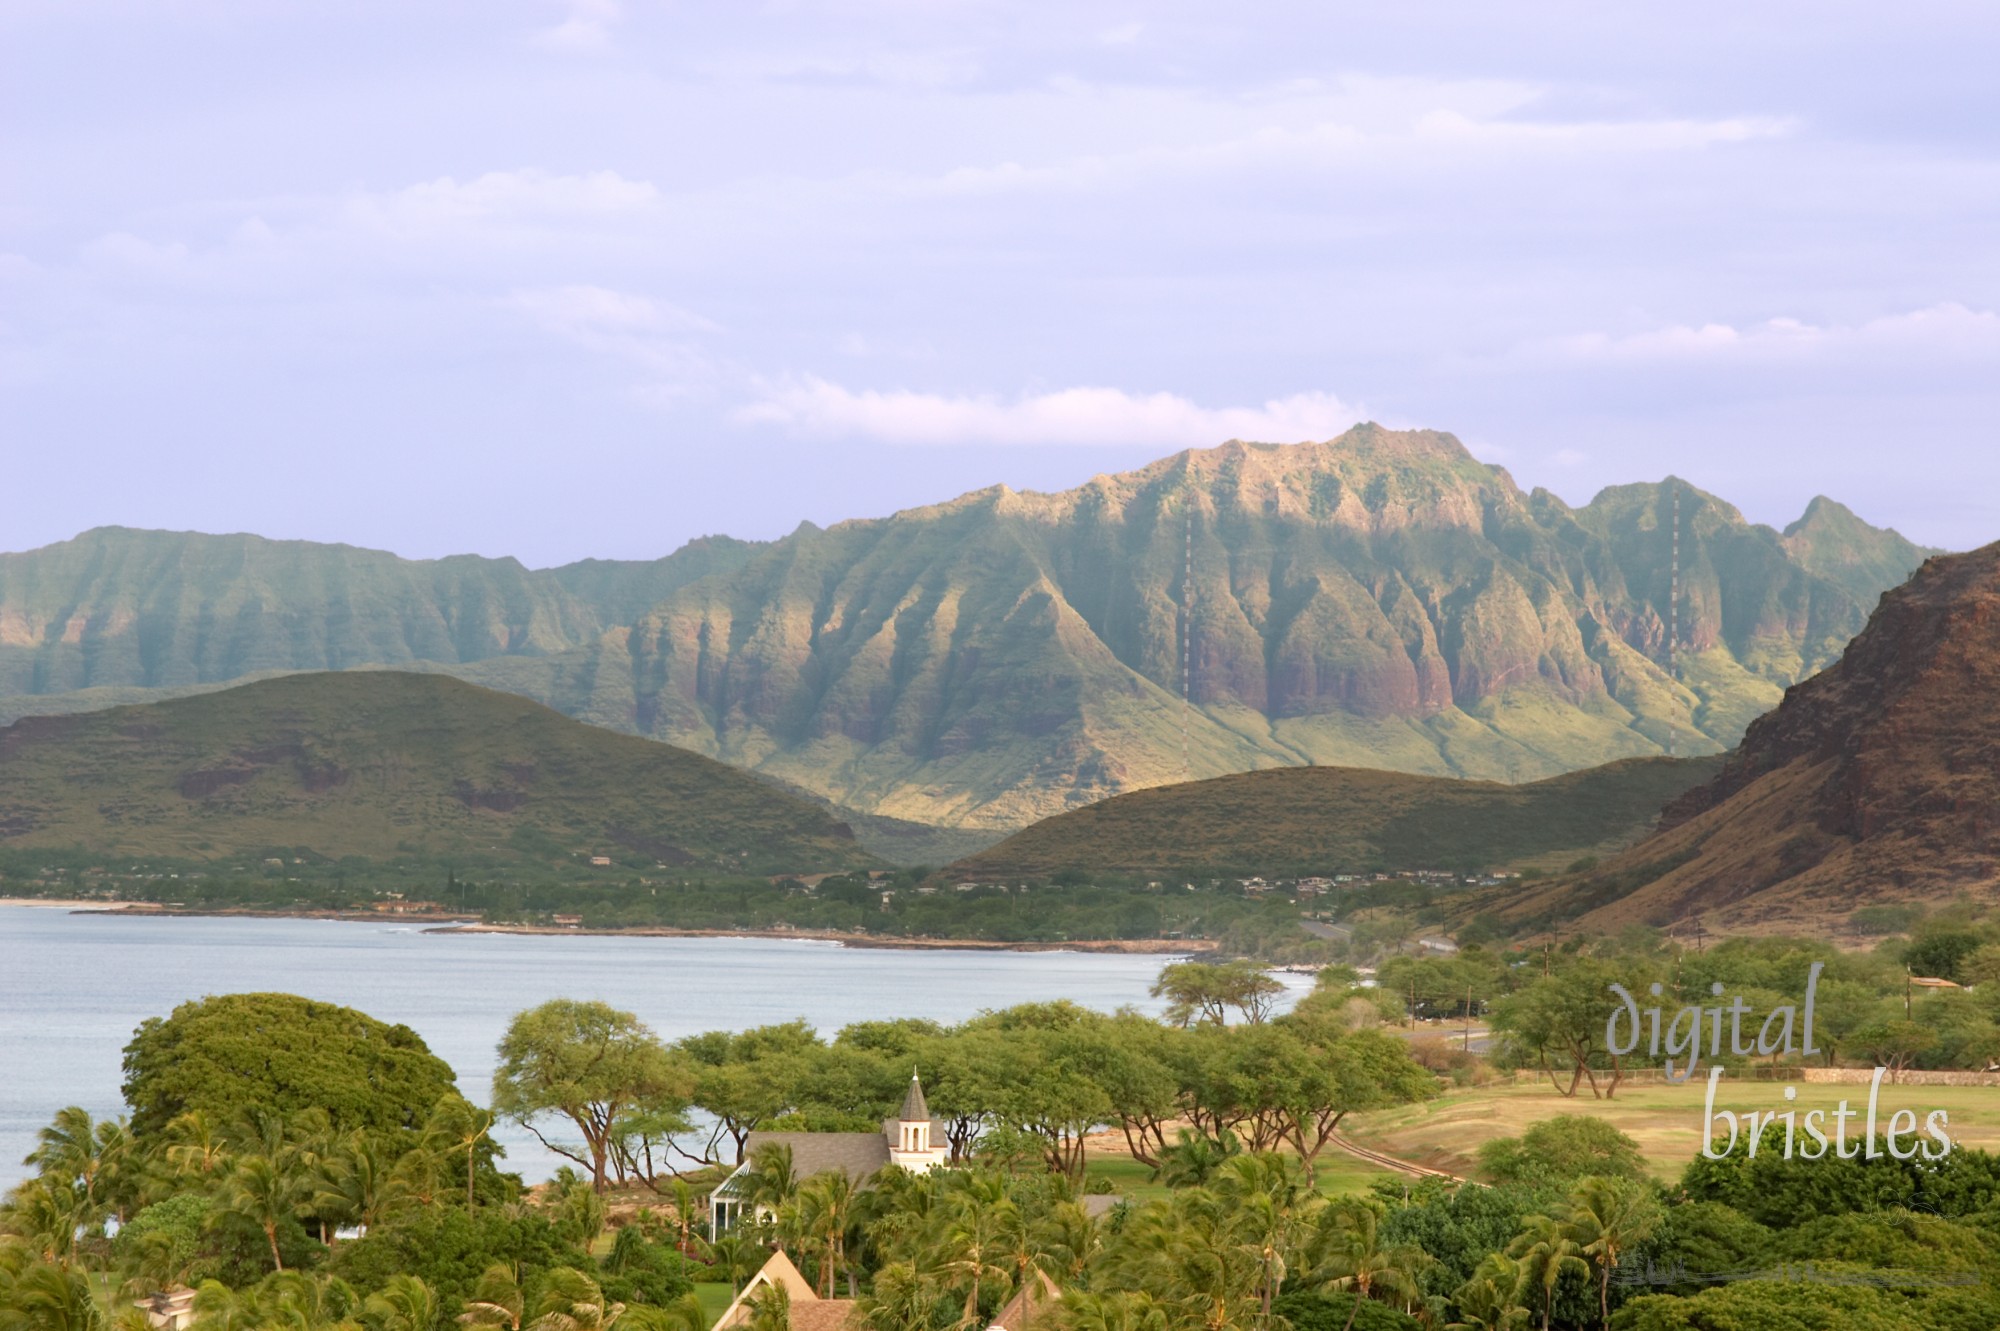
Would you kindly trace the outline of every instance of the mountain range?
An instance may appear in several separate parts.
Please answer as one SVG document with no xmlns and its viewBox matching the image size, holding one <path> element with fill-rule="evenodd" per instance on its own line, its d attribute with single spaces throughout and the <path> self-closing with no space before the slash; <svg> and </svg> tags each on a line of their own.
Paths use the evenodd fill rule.
<svg viewBox="0 0 2000 1331">
<path fill-rule="evenodd" d="M 2000 884 L 2000 543 L 1930 560 L 1904 585 L 1889 593 L 1835 665 L 1789 690 L 1778 707 L 1755 722 L 1716 776 L 1667 805 L 1659 832 L 1588 874 L 1509 898 L 1504 909 L 1519 924 L 1576 920 L 1582 930 L 1613 929 L 1632 923 L 1742 930 L 1828 924 L 1829 913 L 1873 904 L 1915 902 L 1941 904 L 1961 895 L 1987 896 Z"/>
<path fill-rule="evenodd" d="M 384 665 L 443 672 L 539 700 L 574 718 L 675 744 L 773 777 L 860 812 L 949 827 L 1002 831 L 1127 790 L 1253 769 L 1318 764 L 1521 782 L 1629 757 L 1720 752 L 1792 685 L 1836 658 L 1879 597 L 1931 553 L 1821 497 L 1781 533 L 1680 480 L 1616 487 L 1578 508 L 1476 459 L 1449 435 L 1362 425 L 1335 440 L 1291 446 L 1229 442 L 1049 495 L 993 487 L 941 504 L 753 543 L 711 537 L 652 562 L 590 561 L 536 572 L 507 559 L 408 560 L 342 546 L 113 529 L 0 560 L 0 717 L 88 709 L 279 672 Z"/>
</svg>

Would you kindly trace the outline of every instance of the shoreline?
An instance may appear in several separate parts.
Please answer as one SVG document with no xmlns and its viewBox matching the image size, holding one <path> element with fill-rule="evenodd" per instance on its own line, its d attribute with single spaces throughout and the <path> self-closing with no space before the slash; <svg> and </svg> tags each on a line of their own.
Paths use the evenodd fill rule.
<svg viewBox="0 0 2000 1331">
<path fill-rule="evenodd" d="M 547 925 L 486 924 L 475 917 L 340 911 L 275 911 L 248 909 L 197 910 L 154 903 L 66 898 L 0 898 L 0 905 L 61 910 L 76 914 L 190 918 L 292 919 L 400 925 L 417 928 L 428 934 L 478 934 L 567 937 L 729 938 L 831 943 L 853 949 L 1065 952 L 1116 955 L 1205 955 L 1217 949 L 1215 940 L 1121 939 L 1004 942 L 991 940 L 892 936 L 824 930 L 772 929 L 701 929 L 658 926 L 600 929 Z"/>
<path fill-rule="evenodd" d="M 1159 955 L 1209 953 L 1218 947 L 1214 940 L 1123 939 L 1005 942 L 976 939 L 920 938 L 828 931 L 784 929 L 694 929 L 665 926 L 639 926 L 615 929 L 591 929 L 540 925 L 440 924 L 424 930 L 436 934 L 491 934 L 529 936 L 561 936 L 766 939 L 780 941 L 829 942 L 856 949 L 1010 951 L 1017 952 L 1078 952 L 1102 954 Z"/>
</svg>

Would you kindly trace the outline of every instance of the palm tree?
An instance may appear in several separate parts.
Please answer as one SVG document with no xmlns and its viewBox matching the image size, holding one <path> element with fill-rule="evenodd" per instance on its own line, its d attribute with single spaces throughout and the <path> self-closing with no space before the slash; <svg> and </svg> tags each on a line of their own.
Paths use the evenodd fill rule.
<svg viewBox="0 0 2000 1331">
<path fill-rule="evenodd" d="M 728 1234 L 717 1239 L 711 1247 L 713 1264 L 724 1271 L 731 1285 L 732 1297 L 739 1293 L 744 1279 L 758 1269 L 762 1260 L 762 1248 L 746 1237 L 738 1234 Z"/>
<path fill-rule="evenodd" d="M 677 1236 L 676 1247 L 683 1257 L 696 1258 L 702 1245 L 696 1233 L 696 1226 L 699 1210 L 697 1200 L 698 1195 L 686 1179 L 676 1177 L 672 1183 L 674 1222 Z"/>
<path fill-rule="evenodd" d="M 381 1290 L 367 1298 L 363 1308 L 376 1331 L 435 1331 L 440 1317 L 439 1304 L 435 1294 L 425 1282 L 411 1274 L 398 1274 L 390 1279 Z"/>
<path fill-rule="evenodd" d="M 1224 1162 L 1241 1154 L 1242 1147 L 1234 1132 L 1225 1129 L 1217 1136 L 1186 1128 L 1177 1130 L 1175 1143 L 1163 1151 L 1155 1172 L 1160 1181 L 1170 1187 L 1202 1186 L 1207 1184 Z"/>
<path fill-rule="evenodd" d="M 813 1243 L 820 1250 L 825 1299 L 835 1297 L 837 1275 L 844 1265 L 847 1232 L 852 1221 L 856 1192 L 852 1177 L 840 1169 L 816 1174 L 799 1187 L 790 1205 L 800 1237 Z"/>
<path fill-rule="evenodd" d="M 282 1328 L 286 1331 L 362 1331 L 355 1315 L 361 1303 L 351 1287 L 337 1278 L 294 1271 L 280 1271 L 268 1276 L 255 1290 L 260 1330 Z"/>
<path fill-rule="evenodd" d="M 0 1286 L 5 1312 L 0 1314 L 0 1322 L 34 1331 L 102 1331 L 106 1319 L 93 1294 L 88 1277 L 79 1271 L 41 1261 L 32 1261 L 6 1274 Z"/>
<path fill-rule="evenodd" d="M 996 1208 L 995 1242 L 997 1255 L 1006 1269 L 1011 1272 L 1013 1289 L 1016 1295 L 1028 1292 L 1022 1303 L 1022 1326 L 1007 1331 L 1027 1331 L 1032 1321 L 1034 1298 L 1030 1284 L 1048 1269 L 1051 1256 L 1048 1241 L 1050 1230 L 1046 1223 L 1033 1217 L 1014 1199 L 1006 1198 Z"/>
<path fill-rule="evenodd" d="M 313 1207 L 322 1217 L 331 1216 L 369 1231 L 387 1216 L 410 1205 L 412 1200 L 406 1181 L 396 1175 L 396 1161 L 380 1140 L 358 1130 L 319 1158 L 314 1180 Z"/>
<path fill-rule="evenodd" d="M 747 1324 L 748 1331 L 791 1331 L 790 1294 L 784 1285 L 774 1282 L 766 1285 L 750 1302 L 750 1317 Z"/>
<path fill-rule="evenodd" d="M 743 1200 L 752 1215 L 768 1212 L 774 1214 L 790 1200 L 798 1187 L 791 1146 L 783 1143 L 765 1142 L 751 1153 L 749 1169 L 741 1176 L 740 1187 Z"/>
<path fill-rule="evenodd" d="M 619 1325 L 621 1331 L 708 1331 L 707 1314 L 694 1294 L 688 1293 L 663 1306 L 655 1307 L 641 1305 L 628 1308 Z"/>
<path fill-rule="evenodd" d="M 1107 1274 L 1118 1286 L 1148 1290 L 1168 1310 L 1175 1324 L 1207 1331 L 1231 1331 L 1254 1320 L 1259 1303 L 1257 1297 L 1263 1272 L 1255 1249 L 1242 1244 L 1234 1205 L 1208 1188 L 1183 1188 L 1168 1201 L 1151 1203 L 1128 1222 L 1124 1239 Z"/>
<path fill-rule="evenodd" d="M 1168 1331 L 1170 1323 L 1167 1310 L 1144 1291 L 1110 1291 L 1101 1294 L 1078 1293 L 1065 1298 L 1064 1319 L 1069 1331 Z"/>
<path fill-rule="evenodd" d="M 1507 1255 L 1524 1261 L 1526 1283 L 1540 1288 L 1543 1305 L 1542 1331 L 1549 1331 L 1552 1315 L 1553 1298 L 1564 1274 L 1571 1271 L 1588 1276 L 1589 1266 L 1580 1255 L 1580 1247 L 1572 1240 L 1561 1222 L 1549 1216 L 1531 1215 L 1524 1220 L 1522 1232 L 1509 1247 Z"/>
<path fill-rule="evenodd" d="M 906 1331 L 910 1328 L 931 1326 L 943 1296 L 933 1280 L 919 1273 L 914 1264 L 906 1261 L 895 1261 L 882 1266 L 876 1273 L 871 1292 L 861 1300 L 862 1318 L 872 1331 Z"/>
<path fill-rule="evenodd" d="M 999 1206 L 1006 1200 L 1002 1179 L 965 1176 L 959 1180 L 939 1228 L 932 1266 L 949 1287 L 963 1287 L 966 1292 L 960 1326 L 969 1327 L 976 1325 L 982 1290 L 989 1279 L 1005 1280 L 1007 1271 L 995 1263 Z"/>
<path fill-rule="evenodd" d="M 220 1199 L 223 1211 L 243 1216 L 256 1224 L 265 1233 L 276 1272 L 285 1271 L 278 1241 L 278 1231 L 286 1220 L 294 1217 L 310 1195 L 310 1181 L 287 1154 L 275 1156 L 258 1153 L 241 1157 L 225 1182 Z"/>
<path fill-rule="evenodd" d="M 496 1119 L 492 1111 L 475 1106 L 461 1095 L 451 1094 L 443 1098 L 433 1110 L 423 1131 L 426 1143 L 464 1156 L 466 1179 L 466 1206 L 469 1213 L 476 1208 L 476 1158 L 479 1144 L 489 1136 Z"/>
<path fill-rule="evenodd" d="M 91 1218 L 84 1194 L 72 1184 L 45 1178 L 33 1178 L 20 1185 L 9 1195 L 4 1212 L 5 1226 L 44 1261 L 66 1268 L 74 1257 L 79 1233 L 90 1224 Z"/>
<path fill-rule="evenodd" d="M 572 1268 L 560 1267 L 548 1272 L 542 1292 L 536 1304 L 536 1316 L 529 1325 L 532 1331 L 606 1331 L 620 1320 L 625 1310 L 625 1304 L 607 1300 L 597 1282 L 587 1275 Z"/>
<path fill-rule="evenodd" d="M 1649 1236 L 1659 1221 L 1659 1208 L 1643 1185 L 1627 1180 L 1593 1176 L 1579 1180 L 1571 1195 L 1570 1208 L 1563 1226 L 1567 1239 L 1597 1268 L 1601 1325 L 1609 1327 L 1608 1291 L 1610 1279 L 1623 1253 Z"/>
<path fill-rule="evenodd" d="M 458 1320 L 466 1326 L 503 1328 L 507 1331 L 519 1331 L 525 1318 L 525 1300 L 513 1270 L 504 1263 L 495 1263 L 483 1273 Z"/>
<path fill-rule="evenodd" d="M 23 1163 L 35 1166 L 44 1177 L 77 1190 L 84 1225 L 94 1227 L 113 1211 L 109 1195 L 131 1152 L 129 1135 L 124 1119 L 95 1122 L 87 1111 L 74 1105 L 59 1111 L 51 1123 L 38 1131 L 36 1148 Z"/>
<path fill-rule="evenodd" d="M 1461 1318 L 1448 1324 L 1447 1331 L 1518 1331 L 1533 1315 L 1520 1304 L 1520 1297 L 1525 1292 L 1529 1274 L 1526 1262 L 1500 1253 L 1489 1253 L 1482 1260 L 1469 1279 L 1454 1292 L 1453 1298 Z"/>
<path fill-rule="evenodd" d="M 1421 1251 L 1407 1245 L 1384 1247 L 1379 1234 L 1380 1211 L 1374 1206 L 1357 1200 L 1326 1209 L 1313 1246 L 1322 1262 L 1313 1274 L 1326 1287 L 1353 1291 L 1357 1296 L 1342 1331 L 1351 1331 L 1361 1302 L 1381 1292 L 1412 1300 L 1419 1296 L 1413 1275 L 1428 1260 Z"/>
<path fill-rule="evenodd" d="M 1040 1232 L 1047 1268 L 1060 1286 L 1071 1287 L 1079 1285 L 1102 1245 L 1101 1232 L 1097 1222 L 1077 1201 L 1063 1201 L 1051 1207 L 1040 1223 Z"/>
<path fill-rule="evenodd" d="M 190 1110 L 177 1116 L 167 1124 L 165 1139 L 168 1143 L 165 1153 L 168 1164 L 181 1175 L 193 1175 L 204 1178 L 222 1169 L 228 1161 L 228 1150 L 223 1135 L 204 1111 Z"/>
</svg>

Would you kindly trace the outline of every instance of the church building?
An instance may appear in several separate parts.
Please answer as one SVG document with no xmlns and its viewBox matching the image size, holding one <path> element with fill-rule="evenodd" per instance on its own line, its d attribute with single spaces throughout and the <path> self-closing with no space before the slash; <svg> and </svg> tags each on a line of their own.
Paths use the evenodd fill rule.
<svg viewBox="0 0 2000 1331">
<path fill-rule="evenodd" d="M 944 1124 L 932 1119 L 918 1075 L 914 1073 L 896 1119 L 885 1120 L 879 1132 L 844 1133 L 826 1132 L 751 1132 L 745 1140 L 744 1162 L 710 1194 L 709 1228 L 711 1241 L 743 1221 L 747 1205 L 741 1184 L 761 1146 L 782 1144 L 791 1150 L 794 1178 L 799 1181 L 830 1170 L 844 1171 L 858 1186 L 889 1164 L 914 1172 L 923 1172 L 946 1164 L 949 1155 Z"/>
</svg>

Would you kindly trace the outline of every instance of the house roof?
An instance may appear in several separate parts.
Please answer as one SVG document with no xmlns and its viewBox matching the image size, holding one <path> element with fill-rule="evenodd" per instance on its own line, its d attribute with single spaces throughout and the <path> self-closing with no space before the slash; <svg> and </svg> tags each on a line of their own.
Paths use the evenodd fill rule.
<svg viewBox="0 0 2000 1331">
<path fill-rule="evenodd" d="M 754 1311 L 752 1305 L 760 1291 L 771 1286 L 783 1286 L 788 1296 L 791 1331 L 843 1331 L 862 1325 L 856 1300 L 820 1299 L 783 1250 L 775 1251 L 714 1324 L 714 1331 L 731 1331 L 748 1323 Z"/>
<path fill-rule="evenodd" d="M 1045 1272 L 1036 1271 L 1034 1277 L 996 1313 L 990 1324 L 989 1331 L 1020 1331 L 1025 1323 L 1031 1324 L 1036 1315 L 1046 1317 L 1049 1305 L 1061 1301 L 1061 1290 Z"/>
<path fill-rule="evenodd" d="M 790 1311 L 790 1324 L 793 1331 L 846 1331 L 850 1327 L 859 1327 L 865 1324 L 859 1314 L 858 1300 L 834 1299 L 792 1304 Z"/>
<path fill-rule="evenodd" d="M 840 1170 L 857 1182 L 872 1175 L 890 1162 L 889 1141 L 882 1133 L 751 1132 L 746 1139 L 745 1158 L 751 1158 L 760 1146 L 780 1143 L 791 1148 L 794 1179 L 802 1180 L 824 1172 Z"/>
<path fill-rule="evenodd" d="M 918 1075 L 914 1073 L 898 1116 L 898 1121 L 904 1123 L 929 1122 L 931 1117 Z"/>
</svg>

